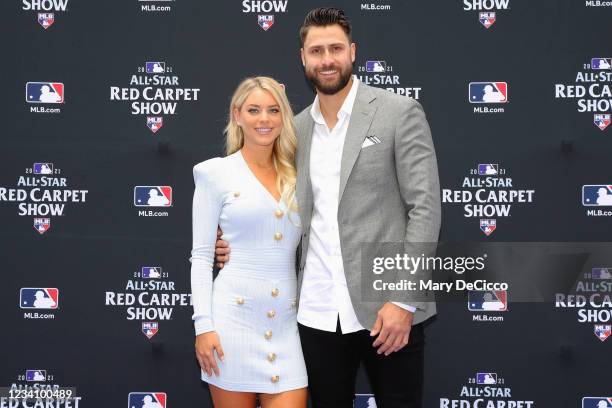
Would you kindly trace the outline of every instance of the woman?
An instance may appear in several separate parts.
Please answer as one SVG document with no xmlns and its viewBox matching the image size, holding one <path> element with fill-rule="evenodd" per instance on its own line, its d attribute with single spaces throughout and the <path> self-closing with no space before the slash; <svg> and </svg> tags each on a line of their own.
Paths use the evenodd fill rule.
<svg viewBox="0 0 612 408">
<path fill-rule="evenodd" d="M 307 390 L 307 377 L 297 328 L 295 255 L 301 231 L 295 198 L 296 171 L 294 164 L 296 141 L 291 108 L 280 84 L 267 76 L 245 79 L 238 87 L 231 100 L 229 120 L 226 130 L 228 156 L 205 161 L 194 166 L 195 190 L 193 204 L 193 239 L 191 279 L 196 337 L 196 355 L 202 369 L 202 380 L 208 382 L 215 408 L 254 408 L 257 393 L 263 408 L 306 408 Z M 232 242 L 232 260 L 226 264 L 213 284 L 212 269 L 217 226 L 224 232 L 224 238 Z"/>
</svg>

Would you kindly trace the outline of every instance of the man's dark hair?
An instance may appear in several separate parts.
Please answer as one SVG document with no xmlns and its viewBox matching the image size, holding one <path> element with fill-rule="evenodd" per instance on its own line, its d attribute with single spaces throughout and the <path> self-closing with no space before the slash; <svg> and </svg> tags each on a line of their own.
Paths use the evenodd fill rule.
<svg viewBox="0 0 612 408">
<path fill-rule="evenodd" d="M 343 30 L 351 43 L 351 24 L 343 10 L 332 7 L 319 7 L 308 12 L 300 29 L 301 46 L 303 46 L 307 34 L 310 27 L 314 26 L 323 27 L 338 24 Z"/>
</svg>

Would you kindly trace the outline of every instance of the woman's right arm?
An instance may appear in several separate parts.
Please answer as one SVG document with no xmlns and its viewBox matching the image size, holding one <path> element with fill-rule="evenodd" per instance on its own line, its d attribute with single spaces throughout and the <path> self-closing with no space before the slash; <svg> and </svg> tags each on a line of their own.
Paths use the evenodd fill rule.
<svg viewBox="0 0 612 408">
<path fill-rule="evenodd" d="M 194 166 L 193 172 L 195 187 L 193 199 L 192 224 L 193 243 L 190 260 L 191 264 L 191 287 L 194 312 L 193 316 L 196 338 L 196 355 L 202 369 L 210 375 L 214 371 L 218 376 L 219 372 L 214 354 L 214 350 L 222 361 L 223 353 L 212 319 L 212 271 L 217 228 L 222 205 L 222 194 L 213 181 L 211 173 L 211 167 L 218 158 Z"/>
</svg>

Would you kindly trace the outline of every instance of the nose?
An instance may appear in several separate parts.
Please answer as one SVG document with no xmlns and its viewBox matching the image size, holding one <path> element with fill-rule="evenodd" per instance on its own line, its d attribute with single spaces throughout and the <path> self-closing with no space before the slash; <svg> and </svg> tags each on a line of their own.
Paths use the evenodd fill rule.
<svg viewBox="0 0 612 408">
<path fill-rule="evenodd" d="M 325 66 L 331 65 L 332 61 L 331 54 L 330 54 L 329 50 L 325 49 L 323 52 L 322 57 L 322 64 Z"/>
<path fill-rule="evenodd" d="M 267 123 L 269 118 L 268 112 L 265 110 L 263 110 L 260 116 L 260 122 L 262 122 Z"/>
</svg>

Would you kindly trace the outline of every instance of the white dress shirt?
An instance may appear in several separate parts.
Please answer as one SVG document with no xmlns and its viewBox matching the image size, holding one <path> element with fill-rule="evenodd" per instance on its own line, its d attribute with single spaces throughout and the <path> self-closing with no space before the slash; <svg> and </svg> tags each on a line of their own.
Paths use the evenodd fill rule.
<svg viewBox="0 0 612 408">
<path fill-rule="evenodd" d="M 354 75 L 352 86 L 337 115 L 338 120 L 332 130 L 328 128 L 320 110 L 318 95 L 311 108 L 310 113 L 314 121 L 310 158 L 310 173 L 313 195 L 314 205 L 310 228 L 309 243 L 306 259 L 297 318 L 300 324 L 324 331 L 335 332 L 339 317 L 342 333 L 350 333 L 365 329 L 358 320 L 351 301 L 344 272 L 337 218 L 338 209 L 341 161 L 344 143 L 358 87 L 358 78 Z M 399 306 L 413 313 L 416 309 L 410 306 L 395 302 Z"/>
</svg>

